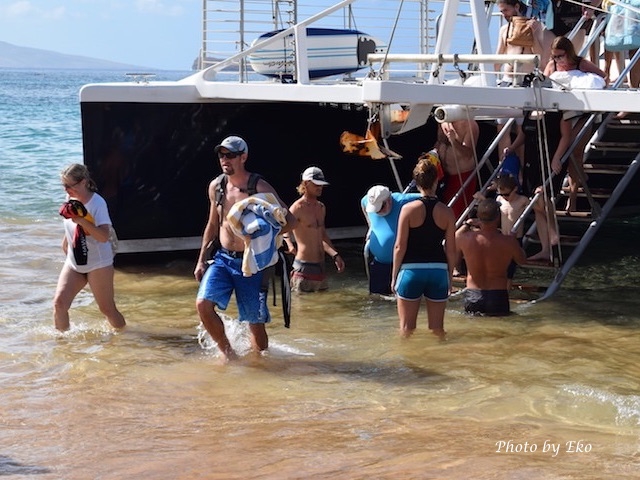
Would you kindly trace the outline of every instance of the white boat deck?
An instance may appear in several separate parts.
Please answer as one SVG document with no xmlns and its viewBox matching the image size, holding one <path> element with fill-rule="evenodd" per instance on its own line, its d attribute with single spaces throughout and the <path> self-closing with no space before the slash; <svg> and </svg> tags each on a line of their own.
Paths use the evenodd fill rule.
<svg viewBox="0 0 640 480">
<path fill-rule="evenodd" d="M 374 9 L 370 0 L 344 0 L 323 10 L 318 1 L 313 7 L 287 0 L 256 0 L 244 3 L 245 15 L 239 21 L 239 7 L 235 0 L 205 0 L 203 47 L 200 62 L 206 68 L 178 82 L 139 81 L 116 84 L 86 85 L 81 92 L 81 102 L 111 101 L 174 102 L 317 102 L 360 104 L 367 106 L 392 105 L 407 110 L 421 106 L 424 112 L 428 107 L 454 104 L 466 106 L 469 112 L 482 116 L 484 109 L 506 109 L 504 116 L 517 116 L 521 110 L 574 110 L 604 112 L 619 111 L 640 112 L 637 91 L 628 89 L 582 90 L 565 91 L 553 88 L 523 87 L 495 88 L 497 76 L 494 67 L 495 32 L 501 19 L 492 9 L 486 10 L 484 0 L 461 1 L 457 0 L 436 1 L 418 0 L 377 2 Z M 369 66 L 355 74 L 312 80 L 308 79 L 305 50 L 307 25 L 355 28 L 386 40 L 389 46 L 388 53 L 370 56 Z M 296 78 L 292 83 L 248 73 L 246 58 L 259 47 L 249 47 L 250 42 L 266 30 L 289 27 L 281 36 L 294 33 L 300 51 L 296 52 Z M 473 73 L 481 80 L 460 87 L 455 80 Z M 213 49 L 211 37 L 215 26 L 217 36 L 228 40 L 218 40 L 215 46 L 230 45 L 226 52 Z M 504 62 L 532 61 L 531 56 L 504 56 Z M 474 37 L 477 54 L 466 54 L 474 45 L 467 42 Z M 443 32 L 436 37 L 435 22 L 439 20 Z M 215 55 L 228 54 L 224 60 L 213 60 Z M 268 41 L 278 42 L 278 34 Z"/>
</svg>

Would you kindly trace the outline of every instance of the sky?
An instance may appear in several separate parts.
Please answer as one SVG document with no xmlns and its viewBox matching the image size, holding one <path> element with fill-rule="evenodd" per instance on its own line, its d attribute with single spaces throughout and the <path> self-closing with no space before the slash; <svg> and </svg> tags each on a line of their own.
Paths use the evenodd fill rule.
<svg viewBox="0 0 640 480">
<path fill-rule="evenodd" d="M 194 60 L 198 57 L 202 41 L 202 0 L 0 0 L 0 40 L 17 46 L 48 50 L 63 54 L 78 55 L 153 69 L 170 70 L 191 70 Z M 370 0 L 378 14 L 382 12 L 389 18 L 394 18 L 399 3 L 394 0 Z M 313 14 L 318 12 L 318 4 L 338 3 L 325 0 L 309 0 L 304 2 Z M 416 2 L 408 2 L 404 6 L 405 14 L 417 21 Z M 414 42 L 416 32 L 400 30 L 397 35 L 409 34 Z M 371 31 L 372 35 L 378 33 L 380 38 L 387 39 L 389 34 Z M 302 11 L 303 7 L 299 7 L 300 18 L 306 18 Z M 383 22 L 389 28 L 393 27 L 393 22 Z M 398 45 L 402 38 L 393 41 Z"/>
<path fill-rule="evenodd" d="M 163 70 L 189 70 L 198 55 L 201 45 L 202 0 L 0 0 L 0 40 L 18 46 L 49 50 L 64 54 L 77 55 Z"/>
</svg>

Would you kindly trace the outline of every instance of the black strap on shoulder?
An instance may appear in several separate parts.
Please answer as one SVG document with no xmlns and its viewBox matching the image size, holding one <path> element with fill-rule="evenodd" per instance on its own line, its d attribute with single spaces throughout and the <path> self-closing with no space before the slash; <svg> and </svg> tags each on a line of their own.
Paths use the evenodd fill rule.
<svg viewBox="0 0 640 480">
<path fill-rule="evenodd" d="M 215 201 L 217 206 L 221 205 L 226 195 L 226 189 L 228 178 L 226 174 L 221 174 L 214 180 L 216 183 L 216 188 Z M 257 185 L 261 178 L 263 178 L 259 174 L 251 172 L 248 180 L 246 189 L 241 189 L 241 191 L 250 195 L 255 195 L 257 192 Z"/>
<path fill-rule="evenodd" d="M 252 172 L 247 183 L 247 187 L 246 192 L 249 195 L 255 195 L 257 192 L 257 184 L 262 177 L 258 174 Z"/>
<path fill-rule="evenodd" d="M 220 174 L 214 181 L 216 185 L 215 200 L 216 206 L 221 206 L 226 195 L 227 174 Z"/>
</svg>

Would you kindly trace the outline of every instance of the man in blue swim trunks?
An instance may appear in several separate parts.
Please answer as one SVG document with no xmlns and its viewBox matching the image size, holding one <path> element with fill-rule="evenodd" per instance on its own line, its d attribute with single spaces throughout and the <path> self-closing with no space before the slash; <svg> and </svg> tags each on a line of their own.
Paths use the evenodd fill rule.
<svg viewBox="0 0 640 480">
<path fill-rule="evenodd" d="M 195 279 L 200 282 L 196 304 L 197 310 L 204 327 L 218 346 L 225 361 L 234 359 L 236 355 L 226 335 L 224 325 L 215 308 L 226 310 L 232 294 L 235 292 L 240 321 L 249 323 L 252 347 L 256 353 L 268 349 L 268 338 L 265 325 L 270 319 L 269 315 L 261 310 L 260 293 L 262 281 L 262 271 L 250 276 L 243 276 L 242 266 L 245 244 L 243 239 L 235 235 L 227 220 L 227 215 L 234 204 L 249 197 L 248 186 L 251 173 L 245 169 L 248 153 L 247 143 L 241 138 L 234 135 L 224 139 L 214 150 L 227 181 L 223 186 L 218 177 L 211 182 L 208 188 L 210 206 L 209 217 L 203 234 L 202 245 L 194 272 Z M 286 207 L 270 184 L 260 177 L 255 187 L 257 193 L 273 193 L 282 207 Z M 207 261 L 208 247 L 214 240 L 219 240 L 220 247 L 215 254 L 211 266 Z M 282 231 L 290 231 L 296 222 L 294 216 L 287 212 L 287 223 Z M 225 192 L 218 192 L 222 187 Z"/>
<path fill-rule="evenodd" d="M 508 270 L 512 261 L 520 265 L 526 263 L 526 254 L 514 236 L 503 234 L 500 230 L 500 205 L 495 199 L 485 199 L 478 203 L 476 219 L 468 220 L 456 232 L 456 245 L 459 261 L 461 255 L 465 259 L 467 268 L 466 285 L 464 305 L 467 313 L 491 316 L 507 316 L 510 312 L 508 289 Z"/>
<path fill-rule="evenodd" d="M 420 193 L 410 193 L 390 192 L 389 188 L 383 185 L 375 185 L 369 189 L 367 193 L 361 200 L 361 206 L 369 227 L 366 238 L 365 251 L 369 280 L 369 290 L 371 294 L 392 295 L 391 286 L 391 274 L 393 259 L 393 251 L 397 230 L 400 211 L 403 205 L 420 197 Z"/>
</svg>

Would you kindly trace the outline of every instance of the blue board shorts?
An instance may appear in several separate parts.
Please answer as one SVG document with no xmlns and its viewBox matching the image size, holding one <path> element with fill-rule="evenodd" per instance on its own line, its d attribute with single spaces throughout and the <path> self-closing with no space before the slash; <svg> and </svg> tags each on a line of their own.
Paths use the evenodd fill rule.
<svg viewBox="0 0 640 480">
<path fill-rule="evenodd" d="M 428 300 L 435 301 L 447 301 L 450 287 L 448 267 L 446 263 L 409 263 L 407 264 L 402 264 L 396 280 L 395 290 L 398 297 L 407 300 L 419 300 L 422 295 Z"/>
<path fill-rule="evenodd" d="M 261 288 L 263 273 L 262 271 L 248 277 L 243 276 L 242 269 L 242 256 L 235 258 L 219 250 L 215 255 L 212 263 L 206 270 L 200 283 L 197 298 L 209 300 L 221 310 L 226 310 L 233 292 L 235 292 L 239 315 L 239 321 L 245 321 L 253 324 L 268 323 L 270 318 L 266 305 L 266 292 L 262 292 L 263 297 L 261 302 Z"/>
</svg>

